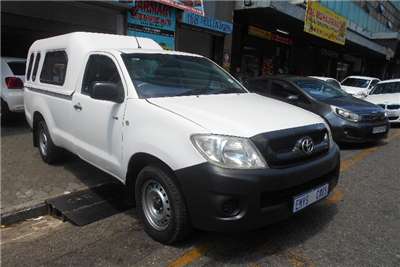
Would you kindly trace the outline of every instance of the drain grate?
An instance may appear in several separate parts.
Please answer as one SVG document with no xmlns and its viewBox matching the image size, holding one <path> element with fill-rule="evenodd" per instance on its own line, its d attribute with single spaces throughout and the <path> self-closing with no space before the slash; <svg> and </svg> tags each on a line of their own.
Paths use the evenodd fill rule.
<svg viewBox="0 0 400 267">
<path fill-rule="evenodd" d="M 133 206 L 128 205 L 125 198 L 126 194 L 126 188 L 122 184 L 112 183 L 108 183 L 96 187 L 50 199 L 46 201 L 51 215 L 59 217 L 64 220 L 67 220 L 78 226 L 83 226 L 108 217 L 124 211 Z"/>
</svg>

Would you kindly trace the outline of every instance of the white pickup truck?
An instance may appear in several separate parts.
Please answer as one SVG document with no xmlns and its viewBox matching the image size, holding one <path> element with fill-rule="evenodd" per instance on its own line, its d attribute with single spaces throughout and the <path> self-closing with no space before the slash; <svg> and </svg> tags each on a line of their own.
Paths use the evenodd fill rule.
<svg viewBox="0 0 400 267">
<path fill-rule="evenodd" d="M 292 105 L 251 93 L 220 67 L 208 59 L 198 55 L 164 50 L 151 39 L 92 33 L 72 33 L 36 41 L 30 48 L 28 58 L 38 59 L 37 78 L 26 77 L 24 98 L 26 118 L 33 130 L 33 144 L 37 146 L 44 161 L 50 164 L 60 159 L 64 148 L 127 184 L 128 193 L 136 202 L 136 206 L 147 233 L 159 242 L 170 243 L 182 239 L 194 228 L 222 231 L 235 231 L 256 228 L 287 217 L 326 197 L 337 183 L 339 174 L 339 150 L 332 140 L 329 128 L 321 117 Z"/>
</svg>

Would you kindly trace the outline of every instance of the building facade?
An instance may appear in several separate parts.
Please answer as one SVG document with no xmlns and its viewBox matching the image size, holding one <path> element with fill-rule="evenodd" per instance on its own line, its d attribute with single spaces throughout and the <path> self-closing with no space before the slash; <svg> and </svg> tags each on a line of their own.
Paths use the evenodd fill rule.
<svg viewBox="0 0 400 267">
<path fill-rule="evenodd" d="M 1 1 L 2 47 L 1 56 L 25 57 L 30 46 L 35 40 L 76 31 L 84 31 L 150 37 L 166 49 L 178 50 L 200 54 L 212 59 L 228 68 L 230 57 L 230 53 L 234 2 L 223 3 L 216 1 L 205 1 L 199 0 L 187 1 L 160 0 L 156 1 L 117 1 L 101 2 L 90 1 L 86 2 L 36 1 Z"/>
<path fill-rule="evenodd" d="M 234 17 L 234 30 L 232 48 L 232 64 L 235 75 L 250 77 L 282 73 L 305 75 L 315 75 L 335 77 L 340 80 L 346 76 L 354 74 L 375 76 L 381 78 L 400 77 L 399 45 L 400 37 L 400 6 L 398 1 L 340 1 L 324 0 L 313 2 L 313 13 L 308 1 L 255 1 L 249 0 L 236 2 Z M 342 40 L 335 40 L 340 29 L 339 22 L 343 22 Z M 311 29 L 308 20 L 311 19 Z M 316 16 L 310 18 L 310 14 Z"/>
</svg>

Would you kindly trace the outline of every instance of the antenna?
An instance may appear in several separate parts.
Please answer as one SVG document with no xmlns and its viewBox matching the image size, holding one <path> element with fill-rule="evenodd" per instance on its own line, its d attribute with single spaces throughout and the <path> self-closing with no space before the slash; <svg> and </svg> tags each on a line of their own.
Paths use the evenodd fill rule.
<svg viewBox="0 0 400 267">
<path fill-rule="evenodd" d="M 137 37 L 135 36 L 134 35 L 135 38 L 139 49 L 141 49 L 141 47 Z"/>
</svg>

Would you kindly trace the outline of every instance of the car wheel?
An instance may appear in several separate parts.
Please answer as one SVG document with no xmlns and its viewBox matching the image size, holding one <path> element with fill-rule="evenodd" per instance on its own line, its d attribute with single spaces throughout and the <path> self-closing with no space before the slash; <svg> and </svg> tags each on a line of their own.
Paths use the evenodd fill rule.
<svg viewBox="0 0 400 267">
<path fill-rule="evenodd" d="M 7 103 L 2 99 L 1 100 L 1 121 L 4 122 L 8 122 L 10 118 L 10 115 L 11 111 L 10 111 Z"/>
<path fill-rule="evenodd" d="M 39 152 L 43 160 L 44 161 L 49 164 L 53 164 L 60 160 L 62 152 L 61 148 L 57 147 L 53 142 L 50 135 L 46 124 L 44 120 L 42 119 L 41 118 L 37 125 L 36 131 L 37 145 L 38 143 Z"/>
<path fill-rule="evenodd" d="M 138 175 L 136 182 L 135 191 L 136 207 L 147 234 L 157 241 L 166 244 L 170 244 L 183 239 L 191 232 L 191 226 L 189 221 L 189 217 L 184 199 L 180 191 L 168 170 L 158 166 L 151 165 L 142 169 Z"/>
</svg>

